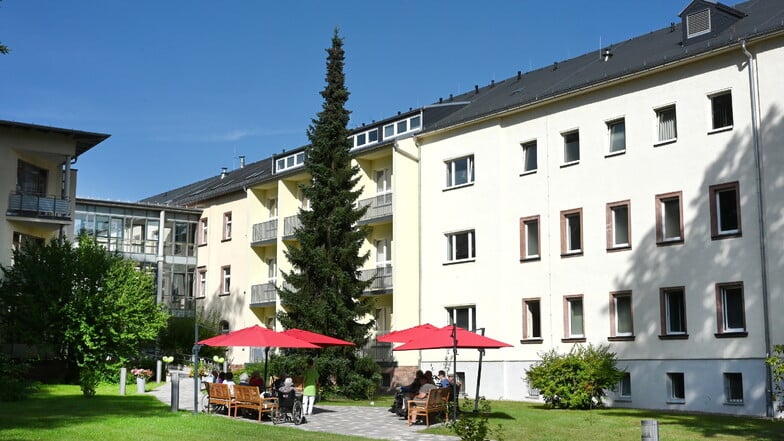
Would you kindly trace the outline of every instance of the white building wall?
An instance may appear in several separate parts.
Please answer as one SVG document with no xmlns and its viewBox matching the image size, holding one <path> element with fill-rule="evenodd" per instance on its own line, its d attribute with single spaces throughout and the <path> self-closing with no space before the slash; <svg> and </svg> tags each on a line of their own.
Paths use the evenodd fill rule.
<svg viewBox="0 0 784 441">
<path fill-rule="evenodd" d="M 564 342 L 563 295 L 583 295 L 586 343 L 609 345 L 630 372 L 633 386 L 631 406 L 764 415 L 764 366 L 765 348 L 757 221 L 748 76 L 740 49 L 726 54 L 522 112 L 421 139 L 422 197 L 422 323 L 447 324 L 446 306 L 476 305 L 477 327 L 485 328 L 486 335 L 512 344 L 516 347 L 486 351 L 480 394 L 490 398 L 525 399 L 524 369 L 546 349 L 569 350 L 574 342 Z M 742 237 L 711 240 L 708 186 L 739 181 L 741 203 Z M 715 283 L 743 281 L 747 337 L 717 338 Z M 683 244 L 656 246 L 656 194 L 682 191 Z M 661 340 L 660 287 L 685 286 L 688 340 Z M 611 252 L 606 251 L 606 203 L 630 200 L 632 250 Z M 610 291 L 631 290 L 635 340 L 610 342 Z M 560 211 L 582 208 L 583 255 L 561 258 Z M 446 233 L 469 229 L 476 231 L 476 260 L 445 265 Z M 519 218 L 540 215 L 541 260 L 520 263 Z M 543 341 L 539 344 L 522 344 L 522 298 L 541 297 Z M 710 95 L 722 90 L 732 91 L 734 122 L 733 129 L 710 134 Z M 476 183 L 462 188 L 445 190 L 445 160 L 474 154 Z M 676 104 L 678 137 L 676 142 L 656 146 L 656 108 Z M 626 154 L 608 157 L 607 120 L 625 117 L 627 141 Z M 726 405 L 724 398 L 723 372 L 742 372 L 745 405 Z M 666 372 L 685 372 L 686 403 L 674 405 L 666 402 Z M 580 163 L 563 167 L 563 132 L 578 129 L 580 134 Z M 473 349 L 460 351 L 457 372 L 466 372 L 465 392 L 474 393 L 477 354 Z M 521 143 L 534 139 L 538 142 L 539 170 L 522 176 Z M 443 351 L 423 351 L 422 367 L 443 363 Z"/>
</svg>

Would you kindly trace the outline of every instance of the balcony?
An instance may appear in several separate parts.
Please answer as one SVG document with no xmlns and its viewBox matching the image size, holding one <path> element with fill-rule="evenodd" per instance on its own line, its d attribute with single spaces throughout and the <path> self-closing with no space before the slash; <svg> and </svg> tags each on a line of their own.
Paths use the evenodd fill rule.
<svg viewBox="0 0 784 441">
<path fill-rule="evenodd" d="M 392 209 L 392 192 L 384 193 L 371 198 L 360 200 L 357 202 L 358 208 L 368 207 L 367 211 L 359 221 L 360 224 L 371 224 L 391 221 L 393 212 Z"/>
<path fill-rule="evenodd" d="M 10 216 L 29 217 L 51 219 L 67 222 L 71 220 L 71 205 L 69 200 L 50 195 L 46 196 L 38 195 L 25 194 L 17 192 L 11 192 L 9 198 L 9 203 L 6 215 Z"/>
<path fill-rule="evenodd" d="M 168 305 L 170 314 L 172 317 L 183 318 L 190 318 L 194 317 L 195 309 L 194 299 L 192 298 L 175 297 L 169 299 L 169 305 Z"/>
<path fill-rule="evenodd" d="M 277 238 L 278 220 L 274 219 L 265 222 L 254 224 L 252 228 L 252 240 L 251 245 L 254 246 L 266 245 L 275 242 Z"/>
<path fill-rule="evenodd" d="M 268 283 L 252 285 L 251 288 L 251 295 L 250 306 L 253 307 L 275 306 L 277 298 L 277 289 L 274 282 L 270 282 Z"/>
<path fill-rule="evenodd" d="M 298 215 L 290 216 L 284 218 L 284 227 L 283 238 L 292 238 L 296 230 L 302 227 L 302 223 Z"/>
<path fill-rule="evenodd" d="M 383 266 L 372 269 L 362 270 L 360 274 L 360 279 L 364 281 L 372 280 L 371 284 L 365 291 L 366 293 L 377 294 L 383 294 L 391 292 L 393 287 L 392 270 L 391 264 L 386 266 Z"/>
<path fill-rule="evenodd" d="M 372 357 L 377 362 L 381 364 L 390 364 L 394 362 L 394 358 L 392 349 L 394 344 L 388 343 L 378 342 L 376 338 L 389 333 L 389 330 L 378 330 L 376 334 L 375 338 L 370 339 L 366 345 L 360 349 L 364 356 Z"/>
</svg>

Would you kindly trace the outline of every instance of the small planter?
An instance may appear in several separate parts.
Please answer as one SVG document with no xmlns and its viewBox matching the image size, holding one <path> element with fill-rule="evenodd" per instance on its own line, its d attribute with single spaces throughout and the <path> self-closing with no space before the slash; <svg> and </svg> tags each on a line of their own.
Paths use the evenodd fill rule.
<svg viewBox="0 0 784 441">
<path fill-rule="evenodd" d="M 145 393 L 146 383 L 146 379 L 143 377 L 137 377 L 136 381 L 137 387 L 137 393 Z"/>
</svg>

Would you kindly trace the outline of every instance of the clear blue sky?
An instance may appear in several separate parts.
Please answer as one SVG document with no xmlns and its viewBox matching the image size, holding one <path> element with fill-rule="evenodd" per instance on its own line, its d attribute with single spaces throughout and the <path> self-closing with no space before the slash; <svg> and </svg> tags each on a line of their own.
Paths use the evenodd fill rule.
<svg viewBox="0 0 784 441">
<path fill-rule="evenodd" d="M 13 51 L 0 58 L 0 119 L 111 134 L 110 138 L 79 158 L 78 196 L 131 202 L 218 174 L 221 167 L 236 168 L 240 154 L 250 163 L 307 143 L 306 129 L 321 107 L 327 49 L 334 28 L 338 26 L 344 41 L 351 127 L 377 120 L 480 86 L 572 57 L 643 34 L 679 21 L 678 15 L 690 0 L 656 0 L 470 1 L 458 0 L 334 1 L 70 0 L 5 0 L 0 2 L 0 41 Z"/>
</svg>

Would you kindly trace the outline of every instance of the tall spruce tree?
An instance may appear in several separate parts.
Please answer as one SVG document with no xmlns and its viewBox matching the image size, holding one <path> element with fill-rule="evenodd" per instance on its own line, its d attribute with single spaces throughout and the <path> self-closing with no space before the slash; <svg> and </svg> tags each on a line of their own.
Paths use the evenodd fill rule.
<svg viewBox="0 0 784 441">
<path fill-rule="evenodd" d="M 278 313 L 278 319 L 285 328 L 301 328 L 348 340 L 359 346 L 364 345 L 373 322 L 366 319 L 374 306 L 369 298 L 362 298 L 363 291 L 371 282 L 359 280 L 358 271 L 369 257 L 369 253 L 360 254 L 361 247 L 367 235 L 367 230 L 356 224 L 367 208 L 358 209 L 355 204 L 361 192 L 357 187 L 359 179 L 359 167 L 351 164 L 349 132 L 347 128 L 350 112 L 344 107 L 350 94 L 345 86 L 343 40 L 335 28 L 327 58 L 326 86 L 321 93 L 324 100 L 321 111 L 308 129 L 310 144 L 306 149 L 305 169 L 312 178 L 309 185 L 303 185 L 301 189 L 310 202 L 310 210 L 300 209 L 299 214 L 302 226 L 294 233 L 298 243 L 287 246 L 285 254 L 293 269 L 283 275 L 290 288 L 285 285 L 279 293 L 285 310 Z M 353 359 L 353 348 L 331 348 L 326 353 Z"/>
</svg>

